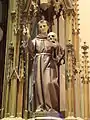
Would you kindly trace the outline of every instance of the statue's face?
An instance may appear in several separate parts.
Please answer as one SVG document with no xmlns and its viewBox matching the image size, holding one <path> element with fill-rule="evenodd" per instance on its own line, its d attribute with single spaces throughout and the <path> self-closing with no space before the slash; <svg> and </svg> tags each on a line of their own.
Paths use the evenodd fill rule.
<svg viewBox="0 0 90 120">
<path fill-rule="evenodd" d="M 43 23 L 39 23 L 39 33 L 43 34 L 47 34 L 49 26 L 48 28 L 48 26 L 46 22 L 41 22 Z"/>
</svg>

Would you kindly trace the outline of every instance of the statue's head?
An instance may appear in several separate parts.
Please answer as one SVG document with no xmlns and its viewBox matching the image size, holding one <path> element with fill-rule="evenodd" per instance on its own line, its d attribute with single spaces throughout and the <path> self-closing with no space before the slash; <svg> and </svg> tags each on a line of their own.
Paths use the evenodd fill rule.
<svg viewBox="0 0 90 120">
<path fill-rule="evenodd" d="M 47 34 L 49 27 L 48 22 L 45 20 L 43 19 L 39 21 L 38 24 L 38 29 L 40 34 Z"/>
</svg>

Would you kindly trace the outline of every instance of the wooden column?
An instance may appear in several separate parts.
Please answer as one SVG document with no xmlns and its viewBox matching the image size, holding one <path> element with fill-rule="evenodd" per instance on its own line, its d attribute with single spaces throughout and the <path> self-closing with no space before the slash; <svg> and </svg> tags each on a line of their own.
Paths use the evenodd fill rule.
<svg viewBox="0 0 90 120">
<path fill-rule="evenodd" d="M 1 116 L 3 117 L 8 115 L 6 115 L 8 111 L 8 104 L 7 106 L 8 102 L 8 84 L 9 70 L 10 72 L 9 67 L 9 45 L 12 40 L 12 31 L 13 33 L 12 26 L 12 19 L 11 15 L 12 7 L 12 0 L 9 0 L 8 16 L 7 31 L 7 35 L 6 39 L 7 39 L 6 43 L 6 47 L 5 62 L 4 75 L 3 90 L 2 105 L 2 112 Z"/>
<path fill-rule="evenodd" d="M 19 72 L 19 78 L 20 76 L 18 83 L 18 87 L 17 100 L 17 117 L 22 117 L 23 105 L 23 93 L 24 79 L 25 81 L 24 74 L 24 64 L 23 55 L 20 55 L 20 59 Z M 21 54 L 23 54 L 22 52 Z"/>
<path fill-rule="evenodd" d="M 78 5 L 79 7 L 78 0 L 73 0 L 74 2 L 73 1 L 74 4 L 73 5 L 75 13 L 75 15 L 73 17 L 73 43 L 75 52 L 76 60 L 77 73 L 76 77 L 77 75 L 75 83 L 75 102 L 76 100 L 75 107 L 76 105 L 75 111 L 75 115 L 76 117 L 81 116 L 81 101 L 80 86 L 80 72 L 79 74 L 80 70 L 80 66 L 79 55 L 79 44 L 80 46 L 79 41 L 80 43 L 79 36 L 79 20 L 78 15 L 79 17 L 78 10 L 79 12 Z"/>
<path fill-rule="evenodd" d="M 11 104 L 9 104 L 10 106 L 10 114 L 11 116 L 15 116 L 16 114 L 16 106 L 17 92 L 17 77 L 16 73 L 17 75 L 16 71 L 17 73 L 16 66 L 16 60 L 17 56 L 16 58 L 17 51 L 16 53 L 17 49 L 17 37 L 14 32 L 14 28 L 15 28 L 17 24 L 16 11 L 16 0 L 14 0 L 12 4 L 13 6 L 11 13 L 12 27 L 12 38 L 11 36 L 14 47 L 14 51 L 13 62 L 13 70 L 11 76 L 11 98 L 8 99 L 11 99 Z"/>
<path fill-rule="evenodd" d="M 72 37 L 72 22 L 73 10 L 71 9 L 69 9 L 65 11 L 65 37 L 66 39 L 65 40 L 66 44 L 74 42 L 71 40 L 73 40 Z"/>
<path fill-rule="evenodd" d="M 89 79 L 88 66 L 88 54 L 87 49 L 89 48 L 86 44 L 86 43 L 85 41 L 83 47 L 82 45 L 83 53 L 82 51 L 83 55 L 82 58 L 83 56 L 83 62 L 82 60 L 83 64 L 83 67 L 82 65 L 83 69 L 83 73 L 84 72 L 82 77 L 83 81 L 82 79 L 83 85 L 83 89 L 84 95 L 83 100 L 84 98 L 84 120 L 88 120 L 89 118 Z"/>
<path fill-rule="evenodd" d="M 73 79 L 72 74 L 73 76 L 72 60 L 72 47 L 73 43 L 72 34 L 72 24 L 73 10 L 71 9 L 67 9 L 69 10 L 65 11 L 65 39 L 66 47 L 65 51 L 66 49 L 65 53 L 65 57 L 66 55 L 65 60 L 66 60 L 65 63 L 66 79 L 66 101 L 67 99 L 66 103 L 67 109 L 66 107 L 67 112 L 66 110 L 66 116 L 68 116 L 72 115 L 72 114 L 74 111 L 74 97 L 73 99 L 74 95 L 74 88 Z M 73 90 L 73 94 L 72 92 Z"/>
</svg>

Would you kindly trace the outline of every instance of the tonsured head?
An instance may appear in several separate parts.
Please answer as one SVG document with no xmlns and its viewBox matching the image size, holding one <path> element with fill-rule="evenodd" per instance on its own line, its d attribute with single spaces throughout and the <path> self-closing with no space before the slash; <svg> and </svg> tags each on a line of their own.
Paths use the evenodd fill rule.
<svg viewBox="0 0 90 120">
<path fill-rule="evenodd" d="M 46 38 L 52 42 L 58 41 L 57 40 L 57 34 L 53 32 L 51 32 L 47 35 L 49 36 Z"/>
</svg>

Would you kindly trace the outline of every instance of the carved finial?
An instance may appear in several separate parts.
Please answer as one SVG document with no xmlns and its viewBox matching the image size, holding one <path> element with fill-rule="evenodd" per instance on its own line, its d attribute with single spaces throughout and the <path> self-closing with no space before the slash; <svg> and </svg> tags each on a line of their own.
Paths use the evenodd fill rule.
<svg viewBox="0 0 90 120">
<path fill-rule="evenodd" d="M 81 46 L 81 47 L 85 53 L 87 53 L 86 50 L 89 49 L 89 46 L 85 44 L 87 43 L 85 41 L 83 46 Z"/>
</svg>

